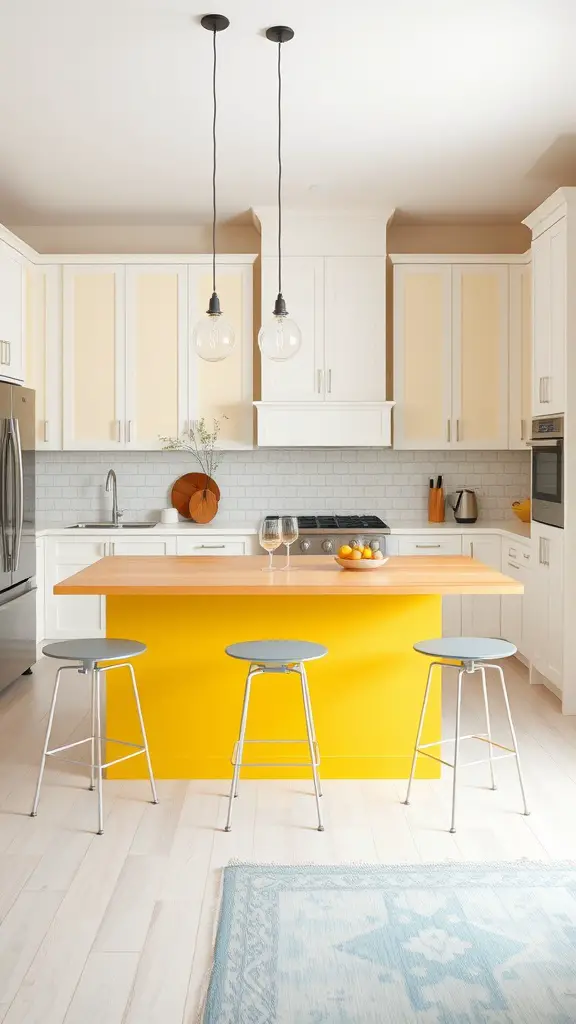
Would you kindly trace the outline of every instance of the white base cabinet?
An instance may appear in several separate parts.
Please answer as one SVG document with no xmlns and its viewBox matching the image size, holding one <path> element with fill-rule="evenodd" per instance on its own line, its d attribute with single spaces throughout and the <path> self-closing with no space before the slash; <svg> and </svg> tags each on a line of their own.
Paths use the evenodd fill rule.
<svg viewBox="0 0 576 1024">
<path fill-rule="evenodd" d="M 461 535 L 442 536 L 431 531 L 424 534 L 399 537 L 396 552 L 401 555 L 418 555 L 422 556 L 447 555 L 460 555 L 462 551 L 462 539 Z M 458 595 L 443 597 L 442 602 L 442 635 L 448 637 L 462 635 L 462 598 Z"/>
<path fill-rule="evenodd" d="M 490 637 L 501 637 L 501 595 L 467 595 L 462 597 L 462 635 L 467 636 Z M 463 537 L 462 554 L 475 558 L 492 568 L 501 571 L 501 536 L 488 534 L 484 536 Z"/>
<path fill-rule="evenodd" d="M 503 541 L 502 548 L 502 572 L 512 577 L 524 585 L 525 591 L 523 595 L 509 595 L 501 597 L 501 637 L 516 645 L 518 652 L 526 662 L 530 662 L 532 649 L 531 640 L 531 632 L 527 612 L 527 606 L 531 575 L 531 542 L 527 540 L 523 542 L 509 541 Z"/>
<path fill-rule="evenodd" d="M 538 673 L 551 683 L 556 691 L 562 691 L 563 665 L 563 620 L 564 612 L 563 559 L 564 539 L 563 530 L 532 522 L 532 559 L 533 565 L 527 592 L 527 613 L 531 639 L 531 663 Z"/>
</svg>

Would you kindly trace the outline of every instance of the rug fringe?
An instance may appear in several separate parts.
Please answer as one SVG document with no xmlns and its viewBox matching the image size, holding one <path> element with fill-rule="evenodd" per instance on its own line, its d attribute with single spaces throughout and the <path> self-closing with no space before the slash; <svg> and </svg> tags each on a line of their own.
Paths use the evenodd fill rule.
<svg viewBox="0 0 576 1024">
<path fill-rule="evenodd" d="M 503 861 L 468 861 L 448 859 L 436 862 L 398 862 L 348 861 L 344 863 L 326 863 L 308 862 L 288 863 L 277 861 L 264 862 L 258 861 L 247 861 L 234 858 L 228 862 L 228 867 L 273 868 L 280 868 L 294 870 L 304 869 L 308 870 L 313 869 L 321 872 L 326 870 L 356 868 L 379 870 L 386 869 L 409 872 L 425 869 L 434 870 L 445 869 L 447 866 L 478 870 L 503 870 L 512 866 L 520 864 L 527 867 L 541 868 L 546 867 L 557 870 L 574 870 L 576 866 L 576 860 L 551 861 L 547 860 L 532 860 L 526 857 L 521 857 Z"/>
</svg>

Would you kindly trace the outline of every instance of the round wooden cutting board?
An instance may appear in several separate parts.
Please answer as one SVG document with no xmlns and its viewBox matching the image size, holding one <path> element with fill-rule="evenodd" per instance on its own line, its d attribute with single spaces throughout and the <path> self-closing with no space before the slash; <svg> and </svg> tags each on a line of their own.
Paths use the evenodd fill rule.
<svg viewBox="0 0 576 1024">
<path fill-rule="evenodd" d="M 204 524 L 209 522 L 216 516 L 218 509 L 218 500 L 215 495 L 210 489 L 206 488 L 205 490 L 199 490 L 190 498 L 189 507 L 190 515 L 191 519 L 197 523 Z"/>
<path fill-rule="evenodd" d="M 220 489 L 213 479 L 201 473 L 188 473 L 179 478 L 173 485 L 171 495 L 171 504 L 184 518 L 191 519 L 190 506 L 190 500 L 194 494 L 205 489 L 211 492 L 215 497 L 217 503 L 220 498 Z"/>
</svg>

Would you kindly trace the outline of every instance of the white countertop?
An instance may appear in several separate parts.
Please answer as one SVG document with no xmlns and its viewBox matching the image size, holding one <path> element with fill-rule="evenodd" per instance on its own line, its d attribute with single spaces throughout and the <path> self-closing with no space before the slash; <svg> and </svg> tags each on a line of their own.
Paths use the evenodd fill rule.
<svg viewBox="0 0 576 1024">
<path fill-rule="evenodd" d="M 51 536 L 81 537 L 85 535 L 103 537 L 117 534 L 144 537 L 161 533 L 165 535 L 211 537 L 232 536 L 254 536 L 258 534 L 258 527 L 245 523 L 212 523 L 203 525 L 181 521 L 175 524 L 154 524 L 149 528 L 131 528 L 128 520 L 119 531 L 112 529 L 87 526 L 83 528 L 75 529 L 70 526 L 57 526 L 38 523 L 36 531 L 36 537 Z M 482 521 L 469 525 L 457 523 L 453 520 L 442 523 L 430 523 L 426 520 L 406 523 L 392 520 L 389 524 L 392 535 L 412 535 L 424 532 L 439 532 L 456 535 L 469 534 L 476 535 L 489 533 L 509 537 L 530 539 L 530 524 L 524 524 L 515 518 L 496 521 Z"/>
</svg>

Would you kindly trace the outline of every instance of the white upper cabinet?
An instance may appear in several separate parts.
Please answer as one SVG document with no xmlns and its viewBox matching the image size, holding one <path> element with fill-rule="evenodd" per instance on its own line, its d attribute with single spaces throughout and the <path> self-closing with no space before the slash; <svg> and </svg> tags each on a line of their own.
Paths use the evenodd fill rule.
<svg viewBox="0 0 576 1024">
<path fill-rule="evenodd" d="M 509 295 L 510 299 L 510 343 L 509 366 L 510 383 L 509 394 L 509 448 L 525 450 L 527 440 L 530 436 L 532 412 L 532 362 L 533 358 L 532 345 L 532 270 L 530 265 L 510 267 Z"/>
<path fill-rule="evenodd" d="M 24 379 L 23 325 L 24 315 L 24 269 L 23 262 L 13 250 L 4 242 L 0 242 L 0 379 L 22 383 Z"/>
<path fill-rule="evenodd" d="M 212 363 L 201 359 L 192 351 L 189 355 L 187 373 L 182 373 L 183 389 L 180 394 L 185 404 L 184 415 L 187 423 L 205 417 L 210 430 L 214 419 L 220 420 L 219 445 L 231 448 L 253 447 L 253 358 L 254 336 L 253 311 L 253 272 L 251 263 L 230 263 L 217 263 L 216 288 L 220 299 L 222 314 L 233 326 L 235 334 L 235 348 L 224 361 Z M 205 315 L 212 292 L 212 269 L 206 265 L 193 265 L 188 268 L 189 322 L 189 334 L 193 330 L 195 323 Z M 183 355 L 183 367 L 189 350 L 186 346 Z"/>
<path fill-rule="evenodd" d="M 509 365 L 511 340 L 510 297 L 510 271 L 524 270 L 525 257 L 459 257 L 457 256 L 391 256 L 394 265 L 394 448 L 427 450 L 456 449 L 506 449 L 509 445 L 510 406 L 519 413 L 525 401 L 520 393 L 524 385 L 520 372 L 511 377 Z M 522 341 L 517 341 L 519 366 L 525 356 L 520 346 L 529 342 L 526 325 L 519 321 L 513 331 L 526 331 Z M 513 448 L 519 445 L 515 436 Z"/>
<path fill-rule="evenodd" d="M 386 400 L 385 287 L 386 264 L 384 257 L 344 257 L 332 256 L 324 259 L 324 394 L 328 401 L 371 402 L 382 402 Z"/>
<path fill-rule="evenodd" d="M 386 398 L 386 218 L 336 217 L 295 214 L 285 216 L 282 291 L 291 317 L 297 322 L 303 336 L 300 350 L 287 362 L 274 362 L 261 357 L 261 400 L 257 404 L 259 446 L 382 446 L 390 444 L 390 403 Z M 261 323 L 270 319 L 278 288 L 278 262 L 276 254 L 276 212 L 268 210 L 257 213 L 262 227 L 262 284 Z"/>
<path fill-rule="evenodd" d="M 127 447 L 150 450 L 161 447 L 160 436 L 177 436 L 184 426 L 185 412 L 185 394 L 179 395 L 180 366 L 187 337 L 187 266 L 147 265 L 126 267 L 126 397 L 123 435 Z"/>
<path fill-rule="evenodd" d="M 261 356 L 261 397 L 265 402 L 286 401 L 321 401 L 324 397 L 324 261 L 321 257 L 284 257 L 282 265 L 282 286 L 290 317 L 298 324 L 302 335 L 302 345 L 295 355 L 284 362 L 276 362 Z M 278 289 L 278 262 L 276 257 L 262 257 L 262 282 L 261 286 L 262 302 L 261 319 L 263 324 L 271 319 L 274 302 Z"/>
<path fill-rule="evenodd" d="M 25 316 L 24 325 L 25 347 L 25 385 L 36 392 L 35 409 L 36 421 L 35 432 L 35 446 L 37 450 L 48 449 L 60 449 L 62 445 L 62 394 L 61 299 L 62 295 L 61 268 L 57 266 L 28 265 L 25 269 L 24 281 L 25 287 Z"/>
<path fill-rule="evenodd" d="M 534 415 L 565 413 L 565 389 L 567 289 L 567 220 L 563 218 L 533 239 L 532 246 L 534 336 L 533 407 Z"/>
<path fill-rule="evenodd" d="M 126 440 L 126 374 L 125 267 L 112 265 L 64 266 L 63 277 L 63 448 L 68 449 L 111 449 L 124 447 Z"/>
</svg>

